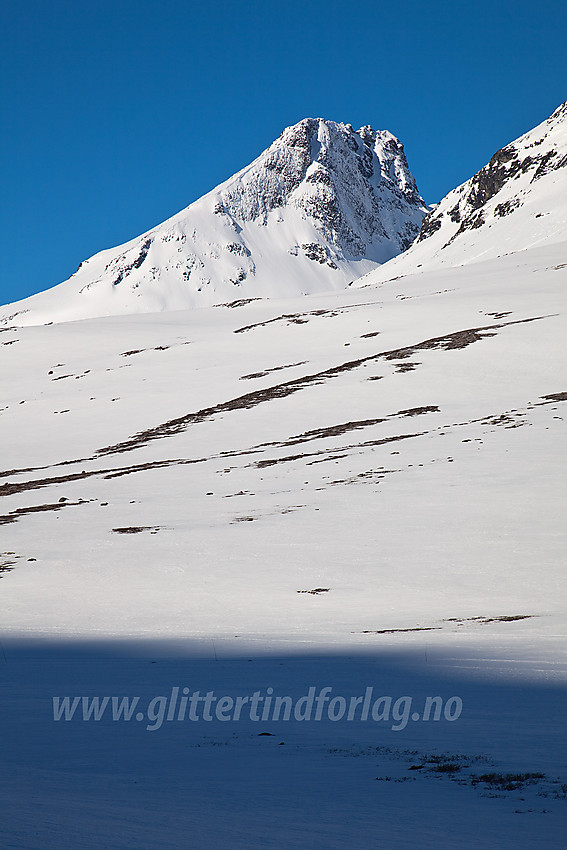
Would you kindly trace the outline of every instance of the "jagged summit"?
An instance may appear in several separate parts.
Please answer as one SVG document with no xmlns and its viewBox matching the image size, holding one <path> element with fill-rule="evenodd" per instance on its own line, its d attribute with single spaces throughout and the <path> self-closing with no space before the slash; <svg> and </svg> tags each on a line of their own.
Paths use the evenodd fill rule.
<svg viewBox="0 0 567 850">
<path fill-rule="evenodd" d="M 418 237 L 409 250 L 355 284 L 365 285 L 421 270 L 450 267 L 496 257 L 530 248 L 567 240 L 567 101 L 556 109 L 548 119 L 516 140 L 497 151 L 486 165 L 467 181 L 449 193 L 425 218 Z"/>
<path fill-rule="evenodd" d="M 357 132 L 350 125 L 309 117 L 284 130 L 280 137 L 250 165 L 167 221 L 118 248 L 103 251 L 83 263 L 68 282 L 0 310 L 0 320 L 16 324 L 37 324 L 116 314 L 182 309 L 251 297 L 281 297 L 345 288 L 351 281 L 406 249 L 416 237 L 427 209 L 409 169 L 403 146 L 389 131 L 377 131 L 367 124 Z"/>
</svg>

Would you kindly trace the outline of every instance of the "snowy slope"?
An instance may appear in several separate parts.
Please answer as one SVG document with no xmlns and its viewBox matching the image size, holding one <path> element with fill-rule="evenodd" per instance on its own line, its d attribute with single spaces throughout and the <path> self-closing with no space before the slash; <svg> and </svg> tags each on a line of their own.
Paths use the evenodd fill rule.
<svg viewBox="0 0 567 850">
<path fill-rule="evenodd" d="M 488 164 L 466 182 L 449 193 L 425 218 L 419 235 L 408 251 L 353 285 L 360 286 L 419 271 L 458 266 L 501 256 L 528 248 L 561 242 L 567 239 L 567 102 L 559 107 L 547 120 L 495 153 Z"/>
<path fill-rule="evenodd" d="M 51 325 L 0 328 L 2 471 L 0 476 L 0 780 L 4 811 L 0 842 L 14 850 L 529 850 L 563 845 L 567 812 L 566 739 L 563 732 L 567 659 L 565 655 L 565 339 L 567 338 L 567 244 L 550 229 L 542 245 L 479 261 L 391 274 L 387 270 L 425 248 L 435 234 L 383 269 L 393 280 L 288 299 L 234 300 L 218 306 L 148 315 L 113 316 Z M 306 696 L 311 686 L 356 699 L 370 688 L 387 698 L 412 701 L 404 724 L 369 719 L 181 721 L 169 714 L 174 687 L 248 700 L 252 694 Z M 140 697 L 133 721 L 52 720 L 54 695 Z M 496 228 L 524 213 L 542 187 L 550 199 L 562 168 L 532 180 L 522 197 L 524 206 L 488 225 L 462 232 L 445 251 L 471 236 L 488 244 Z M 427 697 L 462 700 L 462 716 L 425 722 L 422 707 Z M 149 707 L 158 698 L 169 710 L 154 732 Z M 541 219 L 519 219 L 527 240 Z M 553 119 L 547 135 L 557 134 L 562 118 Z M 561 216 L 559 198 L 546 220 Z"/>
<path fill-rule="evenodd" d="M 281 297 L 338 289 L 405 249 L 417 235 L 426 210 L 408 166 L 402 144 L 387 131 L 375 131 L 368 125 L 355 132 L 351 126 L 318 119 L 306 119 L 289 128 L 249 166 L 169 220 L 119 248 L 104 251 L 85 261 L 69 280 L 48 291 L 0 309 L 0 320 L 26 325 L 109 315 L 183 309 L 250 297 Z"/>
<path fill-rule="evenodd" d="M 1 331 L 3 467 L 1 482 L 2 718 L 4 845 L 24 850 L 74 848 L 298 848 L 493 848 L 499 850 L 562 845 L 567 801 L 563 723 L 565 692 L 565 433 L 566 243 L 482 263 L 406 277 L 386 287 L 157 315 L 118 317 Z M 411 697 L 420 708 L 426 695 L 463 699 L 463 715 L 457 722 L 412 722 L 395 732 L 391 723 L 342 722 L 168 722 L 152 733 L 142 721 L 54 722 L 50 714 L 53 695 L 140 696 L 142 707 L 178 686 L 233 697 L 272 690 L 299 698 L 312 686 L 355 697 L 371 685 L 377 694 Z"/>
<path fill-rule="evenodd" d="M 5 626 L 75 633 L 91 630 L 127 634 L 143 630 L 196 634 L 291 634 L 327 641 L 365 642 L 361 629 L 409 626 L 450 616 L 522 612 L 542 614 L 563 610 L 564 596 L 550 593 L 562 560 L 559 532 L 563 422 L 561 418 L 565 347 L 566 250 L 564 243 L 462 268 L 406 277 L 388 287 L 159 315 L 119 317 L 43 327 L 6 330 L 0 333 L 3 383 L 2 421 L 4 457 L 1 493 L 4 546 L 38 563 L 16 565 L 1 583 Z M 320 586 L 334 588 L 317 607 L 308 607 L 295 591 Z M 157 527 L 159 532 L 120 537 L 113 527 Z M 235 593 L 241 602 L 226 607 Z"/>
</svg>

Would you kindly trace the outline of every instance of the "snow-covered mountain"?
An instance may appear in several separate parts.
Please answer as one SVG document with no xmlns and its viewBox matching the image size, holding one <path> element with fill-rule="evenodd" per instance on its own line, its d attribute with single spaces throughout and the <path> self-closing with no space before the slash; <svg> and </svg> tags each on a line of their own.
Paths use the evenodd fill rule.
<svg viewBox="0 0 567 850">
<path fill-rule="evenodd" d="M 79 297 L 74 279 L 45 296 L 45 314 L 31 310 L 0 329 L 1 417 L 5 461 L 0 478 L 1 721 L 3 843 L 5 847 L 164 850 L 181 847 L 290 850 L 376 847 L 432 850 L 561 847 L 567 801 L 565 714 L 567 595 L 564 475 L 567 311 L 567 238 L 560 242 L 565 198 L 564 106 L 543 127 L 498 153 L 487 167 L 438 206 L 413 248 L 365 278 L 390 277 L 389 283 L 282 299 L 235 299 L 197 310 L 140 315 L 119 315 L 42 325 L 68 295 L 71 306 L 96 298 L 97 283 Z M 304 177 L 296 159 L 303 148 L 307 174 L 340 174 L 298 143 L 262 190 L 263 208 L 254 207 L 254 166 L 195 205 L 225 204 L 212 218 L 222 230 L 229 206 L 244 216 L 232 240 L 310 226 L 320 239 L 332 216 L 317 219 L 308 202 L 330 197 Z M 188 211 L 153 233 L 146 257 L 137 262 L 149 234 L 121 253 L 110 252 L 100 298 L 119 298 L 155 251 L 178 251 Z M 344 210 L 357 208 L 352 175 L 341 184 L 339 216 L 319 246 L 337 258 L 354 239 Z M 390 172 L 408 206 L 421 204 L 394 141 L 390 163 L 372 133 L 372 162 L 381 157 L 381 187 Z M 345 272 L 284 249 L 281 241 L 270 255 L 286 259 L 270 279 L 274 292 L 290 293 L 287 262 L 333 275 Z M 311 692 L 326 692 L 324 713 L 306 718 Z M 286 717 L 269 712 L 279 698 L 303 709 Z M 76 714 L 54 716 L 65 697 Z M 366 137 L 334 124 L 341 139 Z M 245 241 L 258 266 L 269 259 Z M 457 718 L 445 711 L 456 699 L 463 709 Z M 368 690 L 376 702 L 363 718 Z M 287 205 L 275 202 L 285 182 Z M 166 272 L 154 285 L 165 293 Z"/>
<path fill-rule="evenodd" d="M 423 270 L 452 267 L 498 257 L 526 249 L 560 242 L 567 239 L 567 101 L 544 122 L 496 152 L 487 164 L 470 179 L 449 193 L 424 219 L 419 236 L 408 250 L 382 268 L 376 270 L 353 285 L 360 286 Z"/>
<path fill-rule="evenodd" d="M 355 132 L 351 126 L 321 119 L 306 119 L 286 129 L 278 139 L 250 165 L 172 218 L 120 247 L 103 251 L 84 262 L 70 279 L 48 291 L 3 308 L 0 319 L 11 324 L 28 325 L 110 315 L 182 309 L 253 297 L 284 297 L 345 288 L 350 282 L 406 249 L 416 237 L 427 210 L 408 166 L 403 146 L 389 131 L 375 131 L 368 125 Z"/>
</svg>

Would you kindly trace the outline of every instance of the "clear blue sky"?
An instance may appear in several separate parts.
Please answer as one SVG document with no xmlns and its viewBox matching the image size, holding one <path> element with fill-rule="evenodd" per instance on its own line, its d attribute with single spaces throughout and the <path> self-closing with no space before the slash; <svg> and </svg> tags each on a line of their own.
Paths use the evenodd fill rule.
<svg viewBox="0 0 567 850">
<path fill-rule="evenodd" d="M 251 161 L 289 125 L 308 115 L 390 130 L 403 141 L 413 173 L 427 202 L 434 202 L 481 167 L 495 150 L 546 118 L 567 96 L 567 8 L 564 0 L 536 3 L 519 0 L 429 0 L 383 3 L 378 0 L 296 0 L 228 2 L 177 0 L 0 0 L 1 134 L 1 232 L 0 303 L 15 300 L 58 283 L 74 272 L 79 262 L 102 249 L 122 243 L 172 215 Z"/>
</svg>

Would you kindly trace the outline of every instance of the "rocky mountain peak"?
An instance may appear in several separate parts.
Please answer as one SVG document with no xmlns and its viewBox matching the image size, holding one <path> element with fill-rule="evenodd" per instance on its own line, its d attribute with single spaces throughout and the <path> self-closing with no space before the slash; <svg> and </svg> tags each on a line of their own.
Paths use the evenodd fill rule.
<svg viewBox="0 0 567 850">
<path fill-rule="evenodd" d="M 554 111 L 550 117 L 549 121 L 556 121 L 567 120 L 567 101 L 565 101 Z"/>
<path fill-rule="evenodd" d="M 257 159 L 224 183 L 164 223 L 119 248 L 104 251 L 81 264 L 79 270 L 63 285 L 26 301 L 3 314 L 29 323 L 41 303 L 51 320 L 205 306 L 244 297 L 278 297 L 344 288 L 354 279 L 406 249 L 416 237 L 427 209 L 410 171 L 402 144 L 390 132 L 375 130 L 368 124 L 356 132 L 351 125 L 318 118 L 306 118 L 287 128 Z"/>
<path fill-rule="evenodd" d="M 242 172 L 220 193 L 222 206 L 239 220 L 266 222 L 271 211 L 290 203 L 311 218 L 324 237 L 332 242 L 335 248 L 346 256 L 363 257 L 375 234 L 394 240 L 401 251 L 416 234 L 413 212 L 418 211 L 417 219 L 422 218 L 426 208 L 409 168 L 402 144 L 388 131 L 376 131 L 368 124 L 356 133 L 350 125 L 321 119 L 307 118 L 284 130 L 280 137 L 247 169 Z M 380 219 L 382 209 L 391 203 L 402 212 L 407 204 L 407 212 L 412 220 L 402 233 L 385 229 Z"/>
<path fill-rule="evenodd" d="M 561 131 L 567 114 L 567 103 L 563 103 L 545 122 L 515 141 L 498 150 L 486 165 L 482 168 L 468 181 L 449 195 L 424 221 L 417 242 L 425 241 L 442 228 L 444 216 L 459 226 L 442 247 L 446 247 L 468 230 L 475 230 L 484 226 L 489 219 L 506 217 L 524 205 L 530 186 L 550 172 L 566 171 L 567 163 L 567 139 Z"/>
<path fill-rule="evenodd" d="M 380 269 L 371 275 L 374 280 L 406 274 L 421 269 L 461 265 L 567 239 L 567 221 L 565 203 L 567 195 L 567 102 L 560 105 L 549 118 L 514 141 L 497 150 L 483 167 L 467 181 L 447 194 L 424 219 L 418 237 L 408 251 L 393 260 L 386 269 Z"/>
</svg>

